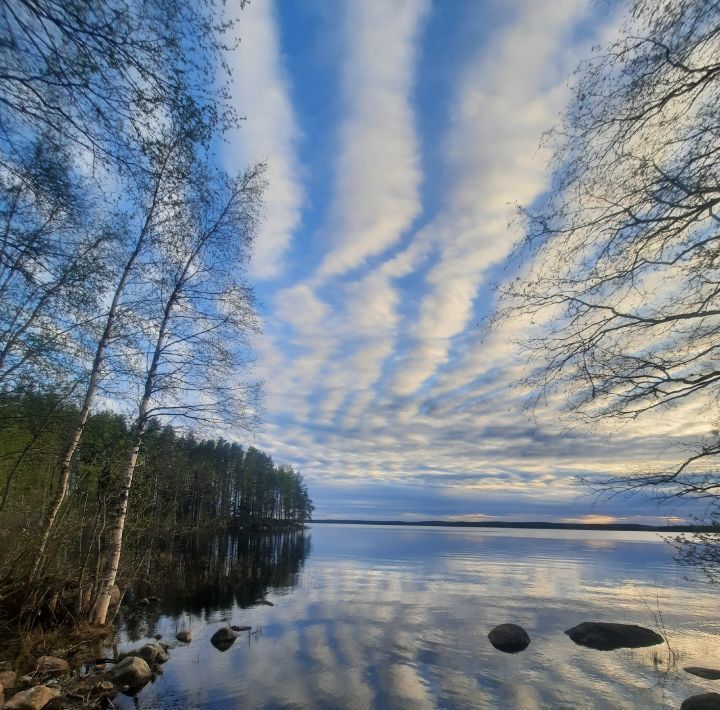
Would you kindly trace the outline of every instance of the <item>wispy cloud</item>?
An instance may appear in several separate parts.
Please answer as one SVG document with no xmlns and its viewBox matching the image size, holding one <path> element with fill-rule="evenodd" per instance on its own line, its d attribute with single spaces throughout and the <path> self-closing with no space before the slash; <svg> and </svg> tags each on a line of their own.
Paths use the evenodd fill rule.
<svg viewBox="0 0 720 710">
<path fill-rule="evenodd" d="M 344 31 L 347 51 L 342 80 L 345 114 L 340 131 L 340 145 L 336 168 L 335 196 L 328 225 L 329 252 L 318 270 L 322 276 L 336 275 L 360 265 L 370 256 L 380 253 L 397 241 L 420 211 L 419 188 L 421 178 L 418 147 L 410 95 L 414 86 L 416 53 L 423 18 L 430 7 L 426 0 L 376 0 L 372 2 L 347 2 Z"/>
<path fill-rule="evenodd" d="M 269 182 L 265 197 L 266 215 L 255 245 L 253 273 L 256 278 L 265 279 L 275 277 L 282 272 L 284 256 L 300 223 L 303 194 L 297 154 L 297 145 L 300 134 L 289 93 L 288 80 L 281 58 L 279 35 L 272 0 L 249 3 L 243 11 L 236 11 L 241 41 L 230 57 L 233 71 L 232 100 L 238 115 L 244 117 L 238 130 L 234 131 L 224 155 L 225 166 L 232 171 L 238 171 L 251 161 L 269 161 Z"/>
</svg>

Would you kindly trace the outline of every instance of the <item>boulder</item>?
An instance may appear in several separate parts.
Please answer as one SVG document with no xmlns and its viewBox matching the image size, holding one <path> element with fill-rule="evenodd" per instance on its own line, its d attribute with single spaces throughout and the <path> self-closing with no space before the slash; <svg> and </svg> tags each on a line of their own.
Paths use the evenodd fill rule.
<svg viewBox="0 0 720 710">
<path fill-rule="evenodd" d="M 685 667 L 684 670 L 689 673 L 700 677 L 705 679 L 712 680 L 720 680 L 720 670 L 711 668 L 701 667 Z"/>
<path fill-rule="evenodd" d="M 720 694 L 712 692 L 692 696 L 684 701 L 681 706 L 681 710 L 720 710 Z"/>
<path fill-rule="evenodd" d="M 664 637 L 652 630 L 638 625 L 600 622 L 584 622 L 564 632 L 577 644 L 597 650 L 607 651 L 622 648 L 638 648 L 656 645 L 664 642 Z"/>
<path fill-rule="evenodd" d="M 12 696 L 5 704 L 3 710 L 41 710 L 52 699 L 60 695 L 60 690 L 56 688 L 50 688 L 44 685 L 39 685 L 24 691 L 21 691 Z"/>
<path fill-rule="evenodd" d="M 132 656 L 141 658 L 149 664 L 161 663 L 165 663 L 169 658 L 164 649 L 157 643 L 148 643 L 138 649 L 132 650 L 124 654 L 123 658 Z"/>
<path fill-rule="evenodd" d="M 42 656 L 37 660 L 36 671 L 43 673 L 61 674 L 69 672 L 70 668 L 68 662 L 62 658 L 51 656 Z"/>
<path fill-rule="evenodd" d="M 222 652 L 226 651 L 232 646 L 238 635 L 237 633 L 229 627 L 222 627 L 216 631 L 210 639 L 213 646 Z"/>
<path fill-rule="evenodd" d="M 188 629 L 183 629 L 176 634 L 176 638 L 180 641 L 185 643 L 189 643 L 191 641 L 192 637 L 191 631 Z"/>
<path fill-rule="evenodd" d="M 516 653 L 525 650 L 532 640 L 524 629 L 516 624 L 507 623 L 496 626 L 489 632 L 488 638 L 493 646 L 497 649 L 507 653 Z"/>
<path fill-rule="evenodd" d="M 112 678 L 115 683 L 119 685 L 126 685 L 132 687 L 142 686 L 150 680 L 152 676 L 151 670 L 148 664 L 143 658 L 135 656 L 127 656 L 119 663 L 114 668 L 112 672 Z"/>
<path fill-rule="evenodd" d="M 17 681 L 17 677 L 16 673 L 10 670 L 0 671 L 0 683 L 5 689 L 15 687 Z"/>
</svg>

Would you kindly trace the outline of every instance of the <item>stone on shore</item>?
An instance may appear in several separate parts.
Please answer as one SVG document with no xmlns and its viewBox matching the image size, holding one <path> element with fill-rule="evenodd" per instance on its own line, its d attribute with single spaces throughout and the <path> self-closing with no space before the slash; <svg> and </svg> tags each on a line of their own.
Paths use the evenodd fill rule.
<svg viewBox="0 0 720 710">
<path fill-rule="evenodd" d="M 720 694 L 712 692 L 692 696 L 684 701 L 681 706 L 681 710 L 720 710 Z"/>
<path fill-rule="evenodd" d="M 0 671 L 0 684 L 6 689 L 10 688 L 15 687 L 17 680 L 17 676 L 15 672 L 11 670 Z"/>
<path fill-rule="evenodd" d="M 131 687 L 137 687 L 145 684 L 151 679 L 152 673 L 148 664 L 143 658 L 136 656 L 127 656 L 119 663 L 115 667 L 112 672 L 112 678 L 115 683 L 119 685 L 127 685 Z"/>
<path fill-rule="evenodd" d="M 577 644 L 597 650 L 607 651 L 622 648 L 638 648 L 656 645 L 664 642 L 663 637 L 655 631 L 638 625 L 601 622 L 584 622 L 564 632 Z"/>
<path fill-rule="evenodd" d="M 37 663 L 36 670 L 42 673 L 62 674 L 68 672 L 70 669 L 68 662 L 62 658 L 46 655 L 38 658 Z"/>
<path fill-rule="evenodd" d="M 720 680 L 720 670 L 711 668 L 701 667 L 685 667 L 684 670 L 689 673 L 700 677 L 709 680 Z"/>
<path fill-rule="evenodd" d="M 170 658 L 160 644 L 156 643 L 148 643 L 138 649 L 132 650 L 124 654 L 123 658 L 132 656 L 141 658 L 149 664 L 164 663 Z"/>
<path fill-rule="evenodd" d="M 488 637 L 492 645 L 497 649 L 507 653 L 515 653 L 520 652 L 526 649 L 532 640 L 524 629 L 518 625 L 510 623 L 506 623 L 497 626 L 490 631 Z"/>
<path fill-rule="evenodd" d="M 60 690 L 57 688 L 51 688 L 44 685 L 39 685 L 24 691 L 21 691 L 12 696 L 3 706 L 3 710 L 41 710 L 52 699 L 60 695 Z"/>
<path fill-rule="evenodd" d="M 188 629 L 183 629 L 176 634 L 176 638 L 180 641 L 185 643 L 189 643 L 192 639 L 192 632 Z"/>
</svg>

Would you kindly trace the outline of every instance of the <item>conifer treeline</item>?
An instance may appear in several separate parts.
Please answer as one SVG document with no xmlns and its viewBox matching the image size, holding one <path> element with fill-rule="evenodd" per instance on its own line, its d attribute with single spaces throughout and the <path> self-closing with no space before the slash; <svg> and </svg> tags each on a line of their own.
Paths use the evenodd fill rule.
<svg viewBox="0 0 720 710">
<path fill-rule="evenodd" d="M 180 433 L 170 426 L 153 421 L 148 428 L 137 471 L 134 494 L 139 502 L 130 512 L 130 525 L 137 529 L 159 524 L 167 531 L 222 525 L 262 525 L 270 521 L 301 522 L 310 517 L 313 507 L 303 477 L 290 466 L 276 465 L 270 456 L 256 449 L 221 439 L 198 439 L 191 433 Z M 0 492 L 0 510 L 26 513 L 31 519 L 33 509 L 42 504 L 46 489 L 52 486 L 59 455 L 77 417 L 77 408 L 48 394 L 26 393 L 3 394 L 0 404 L 3 421 L 7 424 L 0 432 L 0 460 L 3 474 Z M 89 417 L 86 433 L 72 465 L 65 526 L 86 525 L 105 516 L 108 508 L 116 498 L 125 456 L 132 432 L 124 416 L 111 412 L 100 412 Z"/>
</svg>

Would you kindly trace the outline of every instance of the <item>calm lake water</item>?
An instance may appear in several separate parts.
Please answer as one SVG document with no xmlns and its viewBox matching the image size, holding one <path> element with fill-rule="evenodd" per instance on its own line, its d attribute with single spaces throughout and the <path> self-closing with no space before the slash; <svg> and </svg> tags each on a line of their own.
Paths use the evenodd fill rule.
<svg viewBox="0 0 720 710">
<path fill-rule="evenodd" d="M 191 628 L 194 640 L 188 645 L 173 643 L 163 674 L 134 699 L 122 697 L 115 704 L 123 708 L 455 708 L 677 708 L 687 696 L 720 688 L 720 683 L 696 678 L 681 670 L 686 664 L 720 666 L 720 618 L 717 591 L 673 561 L 673 550 L 654 533 L 420 528 L 314 524 L 302 534 L 191 540 L 167 555 L 156 570 L 157 584 L 136 590 L 137 595 L 156 594 L 162 601 L 155 607 L 126 610 L 118 621 L 120 650 L 136 646 L 160 632 L 170 642 L 179 628 Z M 602 652 L 575 645 L 562 631 L 584 621 L 598 620 L 635 623 L 655 628 L 659 608 L 671 646 L 680 658 L 674 665 L 666 647 Z M 508 621 L 525 626 L 533 641 L 526 651 L 512 656 L 493 649 L 486 636 L 491 627 Z M 250 626 L 225 653 L 209 644 L 213 631 L 227 623 Z M 265 596 L 274 606 L 255 603 Z"/>
</svg>

